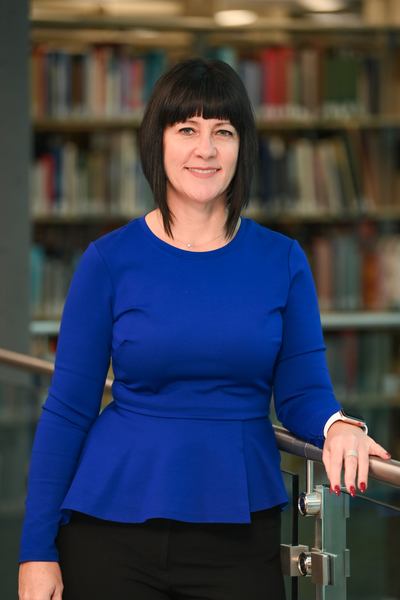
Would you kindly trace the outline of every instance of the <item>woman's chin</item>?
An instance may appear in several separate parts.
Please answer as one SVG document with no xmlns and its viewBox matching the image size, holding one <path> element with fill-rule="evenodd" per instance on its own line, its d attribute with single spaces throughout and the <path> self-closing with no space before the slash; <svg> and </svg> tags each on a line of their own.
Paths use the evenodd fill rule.
<svg viewBox="0 0 400 600">
<path fill-rule="evenodd" d="M 189 196 L 179 198 L 179 201 L 184 203 L 191 204 L 194 206 L 205 205 L 217 205 L 221 203 L 225 206 L 226 202 L 226 195 L 223 193 L 218 195 L 210 194 L 197 194 Z"/>
</svg>

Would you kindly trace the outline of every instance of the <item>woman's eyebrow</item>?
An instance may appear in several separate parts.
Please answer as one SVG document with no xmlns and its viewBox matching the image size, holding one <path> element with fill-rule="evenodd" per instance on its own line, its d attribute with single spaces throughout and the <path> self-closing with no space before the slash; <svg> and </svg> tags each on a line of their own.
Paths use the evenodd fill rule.
<svg viewBox="0 0 400 600">
<path fill-rule="evenodd" d="M 233 128 L 233 126 L 229 120 L 220 120 L 222 121 L 217 121 L 216 125 L 231 125 Z M 180 123 L 193 123 L 195 124 L 199 122 L 194 119 L 191 118 L 187 119 L 186 119 Z M 178 122 L 177 124 L 179 124 Z"/>
</svg>

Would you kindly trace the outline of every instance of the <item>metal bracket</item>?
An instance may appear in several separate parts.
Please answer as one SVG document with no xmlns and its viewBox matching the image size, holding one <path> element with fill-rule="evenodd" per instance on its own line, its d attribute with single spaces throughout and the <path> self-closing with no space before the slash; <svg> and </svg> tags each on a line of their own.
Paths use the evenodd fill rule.
<svg viewBox="0 0 400 600">
<path fill-rule="evenodd" d="M 301 555 L 309 552 L 309 546 L 300 545 L 296 546 L 281 544 L 281 558 L 282 570 L 283 574 L 292 577 L 298 577 L 302 575 L 299 569 L 299 560 Z"/>
<path fill-rule="evenodd" d="M 330 585 L 335 586 L 338 580 L 338 557 L 339 556 L 325 552 L 312 550 L 311 555 L 312 570 L 311 577 L 314 584 L 323 586 Z"/>
</svg>

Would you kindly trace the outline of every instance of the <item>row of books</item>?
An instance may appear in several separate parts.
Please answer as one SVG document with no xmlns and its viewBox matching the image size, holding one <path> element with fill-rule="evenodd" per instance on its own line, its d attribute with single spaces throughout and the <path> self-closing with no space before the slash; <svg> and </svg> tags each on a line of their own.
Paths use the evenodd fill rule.
<svg viewBox="0 0 400 600">
<path fill-rule="evenodd" d="M 166 53 L 162 51 L 152 51 L 143 56 L 131 56 L 124 46 L 97 46 L 89 48 L 86 52 L 75 53 L 65 50 L 49 50 L 40 45 L 33 48 L 30 61 L 32 113 L 33 117 L 51 117 L 110 116 L 130 114 L 141 110 L 147 101 L 156 81 L 166 69 Z"/>
<path fill-rule="evenodd" d="M 32 214 L 37 217 L 51 215 L 66 216 L 112 216 L 129 218 L 152 208 L 153 202 L 149 187 L 143 175 L 138 158 L 136 135 L 134 131 L 108 133 L 95 132 L 90 137 L 88 147 L 83 147 L 75 142 L 56 137 L 46 139 L 45 148 L 41 148 L 31 168 L 31 198 Z"/>
<path fill-rule="evenodd" d="M 235 68 L 244 82 L 254 107 L 264 118 L 276 119 L 314 117 L 347 117 L 400 111 L 400 80 L 399 75 L 400 51 L 388 49 L 389 55 L 384 56 L 368 51 L 325 47 L 321 45 L 272 45 L 242 57 L 233 47 L 221 47 L 210 52 L 210 56 L 221 58 Z M 167 53 L 161 50 L 138 56 L 125 46 L 93 46 L 84 52 L 74 53 L 63 49 L 55 50 L 39 45 L 34 47 L 31 56 L 31 83 L 32 113 L 34 117 L 101 116 L 125 115 L 139 111 L 144 107 L 156 81 L 168 66 Z"/>
<path fill-rule="evenodd" d="M 381 96 L 383 86 L 387 85 L 386 79 L 390 76 L 384 71 L 382 59 L 378 56 L 341 48 L 326 48 L 322 46 L 299 46 L 284 45 L 267 47 L 260 52 L 258 56 L 238 60 L 237 67 L 240 75 L 245 84 L 254 107 L 260 111 L 262 117 L 274 119 L 320 117 L 335 118 L 380 114 L 386 107 Z"/>
<path fill-rule="evenodd" d="M 363 223 L 358 231 L 333 231 L 329 234 L 316 236 L 312 240 L 310 246 L 310 260 L 321 310 L 400 310 L 400 234 L 390 234 L 376 235 L 373 224 Z"/>
<path fill-rule="evenodd" d="M 262 137 L 260 141 L 260 168 L 253 189 L 253 203 L 268 214 L 291 213 L 301 215 L 338 215 L 348 213 L 356 215 L 373 212 L 380 208 L 398 207 L 400 200 L 400 164 L 397 157 L 400 143 L 399 133 L 392 129 L 337 132 L 331 134 L 320 135 L 313 133 L 300 135 L 279 136 L 275 135 Z"/>
<path fill-rule="evenodd" d="M 400 392 L 400 385 L 399 366 L 395 348 L 396 340 L 390 331 L 362 331 L 349 330 L 340 332 L 325 334 L 326 354 L 328 366 L 335 393 L 341 400 L 352 400 L 359 394 L 378 394 L 374 397 L 372 396 L 369 404 L 373 407 L 384 405 L 384 398 Z M 363 402 L 363 409 L 368 408 L 368 402 Z"/>
<path fill-rule="evenodd" d="M 34 244 L 31 249 L 30 262 L 30 266 L 31 282 L 30 286 L 31 304 L 31 314 L 33 319 L 60 319 L 72 277 L 78 265 L 82 253 L 77 249 L 74 253 L 58 254 L 47 254 L 45 248 L 38 244 Z"/>
<path fill-rule="evenodd" d="M 260 138 L 260 159 L 251 194 L 251 206 L 269 215 L 289 214 L 302 216 L 315 215 L 367 214 L 383 208 L 400 206 L 400 163 L 398 159 L 400 144 L 400 134 L 397 130 L 385 129 L 378 131 L 351 131 L 320 137 L 315 135 L 264 136 Z M 34 216 L 57 215 L 61 216 L 112 215 L 128 218 L 151 209 L 153 205 L 152 195 L 140 168 L 135 131 L 128 130 L 114 133 L 95 132 L 90 135 L 86 146 L 56 136 L 44 137 L 43 143 L 37 146 L 35 159 L 31 169 L 31 203 Z"/>
</svg>

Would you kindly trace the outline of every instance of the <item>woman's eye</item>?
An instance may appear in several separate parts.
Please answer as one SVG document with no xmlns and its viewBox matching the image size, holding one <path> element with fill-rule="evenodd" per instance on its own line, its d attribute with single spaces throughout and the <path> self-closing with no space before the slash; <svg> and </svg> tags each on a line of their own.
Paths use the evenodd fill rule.
<svg viewBox="0 0 400 600">
<path fill-rule="evenodd" d="M 229 130 L 218 130 L 218 133 L 224 136 L 233 136 L 233 132 Z"/>
<path fill-rule="evenodd" d="M 186 128 L 181 128 L 180 131 L 182 133 L 186 135 L 187 135 L 193 132 L 193 129 L 189 127 L 184 127 Z"/>
</svg>

